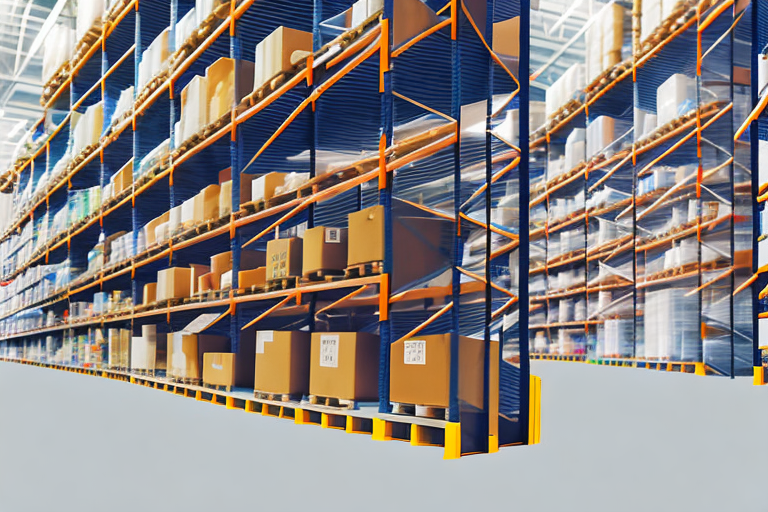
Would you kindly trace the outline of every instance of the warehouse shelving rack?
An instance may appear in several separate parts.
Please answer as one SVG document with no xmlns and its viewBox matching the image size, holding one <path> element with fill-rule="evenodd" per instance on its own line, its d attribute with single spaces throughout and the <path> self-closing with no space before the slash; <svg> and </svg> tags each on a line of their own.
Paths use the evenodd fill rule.
<svg viewBox="0 0 768 512">
<path fill-rule="evenodd" d="M 28 363 L 134 382 L 235 407 L 326 426 L 370 433 L 376 439 L 405 439 L 416 445 L 444 445 L 446 459 L 477 452 L 495 452 L 499 446 L 538 443 L 540 381 L 529 373 L 527 345 L 519 342 L 519 332 L 527 332 L 527 314 L 517 314 L 517 304 L 527 302 L 527 231 L 518 228 L 528 220 L 525 207 L 509 227 L 491 223 L 491 210 L 517 182 L 520 204 L 527 202 L 527 142 L 521 149 L 493 133 L 509 109 L 520 108 L 520 133 L 527 133 L 527 81 L 522 83 L 490 47 L 494 22 L 521 16 L 519 75 L 527 75 L 528 2 L 491 1 L 481 19 L 459 0 L 424 2 L 437 13 L 435 25 L 397 48 L 393 39 L 394 1 L 386 0 L 382 12 L 342 34 L 323 23 L 351 7 L 351 0 L 245 0 L 226 3 L 198 46 L 172 56 L 173 67 L 136 92 L 131 113 L 104 129 L 100 144 L 86 149 L 15 218 L 1 240 L 66 204 L 69 191 L 103 184 L 132 158 L 135 178 L 132 187 L 36 250 L 22 265 L 3 269 L 4 282 L 11 282 L 28 269 L 69 259 L 73 267 L 85 268 L 87 252 L 104 236 L 127 230 L 136 234 L 144 224 L 216 181 L 219 171 L 229 167 L 233 176 L 286 170 L 310 173 L 309 185 L 265 204 L 251 203 L 217 221 L 191 229 L 128 259 L 74 279 L 63 289 L 3 314 L 1 321 L 40 307 L 63 316 L 70 303 L 88 299 L 96 291 L 130 290 L 134 307 L 99 317 L 67 321 L 30 330 L 6 333 L 0 347 L 23 347 L 48 335 L 77 337 L 108 327 L 126 327 L 137 333 L 147 323 L 175 333 L 203 312 L 217 315 L 208 332 L 230 336 L 232 353 L 238 351 L 241 330 L 320 328 L 379 332 L 381 337 L 380 403 L 348 411 L 296 402 L 274 404 L 238 390 L 225 393 L 117 369 L 78 367 L 47 360 Z M 30 159 L 12 170 L 6 188 L 22 188 L 56 163 L 70 144 L 71 114 L 103 100 L 108 120 L 122 90 L 137 83 L 140 55 L 163 29 L 174 24 L 194 6 L 194 1 L 144 2 L 123 2 L 45 105 L 60 123 Z M 383 273 L 262 293 L 239 289 L 237 279 L 241 248 L 264 249 L 268 239 L 293 235 L 300 224 L 346 226 L 346 214 L 377 204 L 385 206 L 387 255 Z M 280 25 L 313 32 L 315 51 L 263 97 L 236 91 L 244 99 L 195 142 L 185 141 L 137 178 L 139 163 L 165 139 L 173 140 L 183 87 L 220 57 L 253 61 L 255 45 Z M 393 414 L 389 396 L 389 345 L 397 339 L 432 333 L 452 333 L 451 399 L 446 420 Z M 227 248 L 233 252 L 233 288 L 198 300 L 139 306 L 143 287 L 162 268 L 202 262 Z M 449 279 L 428 285 L 402 282 L 402 261 L 394 258 L 408 247 L 394 247 L 393 224 L 404 220 L 439 222 L 446 236 L 437 243 Z M 458 399 L 458 335 L 472 335 L 486 339 L 484 408 L 472 408 Z M 482 137 L 464 136 L 461 120 L 462 107 L 485 102 Z M 315 171 L 327 151 L 356 152 L 359 160 L 325 175 Z M 480 258 L 469 266 L 461 262 L 470 235 L 483 240 Z M 428 128 L 402 134 L 401 125 L 421 119 L 429 114 Z M 448 183 L 448 194 L 424 195 L 435 179 Z M 522 275 L 516 289 L 510 287 L 510 252 Z M 232 183 L 233 204 L 239 204 L 240 182 Z M 469 180 L 464 177 L 473 165 L 482 171 Z M 506 100 L 497 109 L 493 99 L 502 95 Z"/>
<path fill-rule="evenodd" d="M 543 183 L 534 190 L 531 205 L 545 210 L 546 222 L 531 226 L 531 242 L 545 247 L 544 256 L 531 263 L 531 277 L 545 276 L 545 291 L 531 294 L 531 344 L 535 348 L 537 330 L 546 334 L 547 347 L 537 347 L 535 358 L 585 361 L 596 364 L 664 369 L 700 374 L 745 375 L 754 337 L 744 313 L 752 310 L 747 299 L 752 281 L 751 249 L 732 235 L 738 228 L 751 229 L 749 152 L 731 140 L 744 96 L 730 63 L 738 69 L 751 69 L 742 57 L 752 51 L 737 44 L 750 43 L 752 6 L 738 12 L 734 2 L 686 2 L 683 10 L 674 12 L 645 42 L 632 33 L 632 57 L 604 72 L 544 128 L 530 138 L 532 151 L 544 156 L 560 151 L 572 128 L 584 128 L 601 115 L 611 116 L 628 129 L 615 129 L 628 142 L 607 157 L 601 155 Z M 695 353 L 678 358 L 648 357 L 643 347 L 645 302 L 649 291 L 662 289 L 673 283 L 691 284 L 688 295 L 698 297 L 696 327 Z M 697 78 L 698 105 L 673 123 L 640 141 L 634 135 L 636 108 L 655 113 L 656 88 L 675 71 Z M 657 163 L 694 164 L 699 169 L 677 186 L 642 194 L 637 184 Z M 649 217 L 688 197 L 697 200 L 695 220 L 658 238 L 656 228 L 648 228 Z M 645 267 L 659 251 L 692 236 L 697 239 L 697 263 L 649 273 Z M 584 300 L 586 312 L 583 320 L 557 322 L 558 302 L 563 298 Z M 583 241 L 582 248 L 554 255 L 550 239 L 567 230 Z M 553 219 L 551 205 L 555 200 L 583 193 L 576 211 L 561 219 Z M 630 331 L 629 342 L 620 347 L 604 345 L 607 319 Z M 702 264 L 702 252 L 718 242 L 707 242 L 715 236 L 726 236 L 728 250 L 714 263 Z M 579 284 L 561 290 L 548 284 L 563 269 L 584 275 Z M 590 303 L 604 291 L 620 295 L 603 314 L 591 315 Z M 705 201 L 715 199 L 733 206 L 732 212 L 709 218 L 702 213 Z M 725 76 L 731 80 L 731 89 L 711 101 L 706 90 Z M 576 338 L 572 346 L 561 344 L 558 353 L 551 353 L 552 342 L 566 330 Z M 602 243 L 595 239 L 600 222 L 614 225 L 614 236 Z M 615 192 L 609 203 L 586 205 L 608 186 Z M 730 185 L 714 184 L 710 177 L 719 172 L 728 173 Z M 634 9 L 633 27 L 639 27 L 639 11 Z M 715 311 L 715 306 L 724 304 L 727 311 Z M 620 301 L 633 307 L 620 309 Z"/>
</svg>

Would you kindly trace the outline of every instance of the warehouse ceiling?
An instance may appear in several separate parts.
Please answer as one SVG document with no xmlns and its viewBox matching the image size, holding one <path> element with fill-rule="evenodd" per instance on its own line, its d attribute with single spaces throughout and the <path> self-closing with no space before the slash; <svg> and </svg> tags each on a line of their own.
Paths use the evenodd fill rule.
<svg viewBox="0 0 768 512">
<path fill-rule="evenodd" d="M 26 130 L 43 115 L 39 100 L 42 88 L 41 82 L 43 49 L 42 41 L 58 15 L 65 8 L 70 9 L 68 0 L 0 0 L 0 169 L 5 169 L 12 164 L 15 150 Z"/>
</svg>

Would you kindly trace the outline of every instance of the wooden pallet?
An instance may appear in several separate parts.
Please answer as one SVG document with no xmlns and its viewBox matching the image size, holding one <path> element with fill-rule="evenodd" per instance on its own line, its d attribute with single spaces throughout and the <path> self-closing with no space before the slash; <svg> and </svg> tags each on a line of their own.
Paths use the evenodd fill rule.
<svg viewBox="0 0 768 512">
<path fill-rule="evenodd" d="M 325 397 L 317 395 L 309 395 L 308 398 L 309 403 L 313 405 L 320 405 L 329 407 L 333 407 L 341 409 L 357 409 L 357 400 L 341 399 L 333 397 Z"/>
<path fill-rule="evenodd" d="M 285 290 L 292 289 L 297 287 L 299 278 L 297 277 L 285 277 L 287 278 L 282 278 L 268 281 L 265 288 L 267 292 L 268 291 Z"/>
<path fill-rule="evenodd" d="M 155 377 L 156 373 L 154 369 L 132 369 L 131 372 L 132 373 L 136 375 L 148 377 Z"/>
<path fill-rule="evenodd" d="M 318 270 L 304 274 L 301 279 L 301 284 L 307 284 L 323 282 L 334 282 L 345 278 L 345 271 L 336 269 L 328 269 L 326 270 Z"/>
<path fill-rule="evenodd" d="M 212 384 L 207 383 L 203 382 L 203 387 L 216 391 L 223 391 L 228 393 L 232 391 L 233 387 L 234 386 L 228 385 L 228 386 Z"/>
<path fill-rule="evenodd" d="M 446 408 L 430 406 L 421 406 L 413 404 L 408 404 L 393 402 L 393 414 L 399 414 L 420 417 L 443 420 L 448 418 L 448 409 Z"/>
<path fill-rule="evenodd" d="M 365 263 L 348 266 L 345 270 L 345 278 L 349 279 L 383 274 L 383 261 L 375 261 L 373 262 Z"/>
<path fill-rule="evenodd" d="M 236 291 L 236 295 L 239 296 L 249 295 L 261 293 L 265 292 L 266 290 L 265 286 L 257 286 L 256 285 L 246 288 L 238 288 Z"/>
<path fill-rule="evenodd" d="M 172 382 L 177 384 L 194 385 L 201 385 L 201 379 L 197 378 L 186 378 L 171 376 L 167 378 Z"/>
<path fill-rule="evenodd" d="M 301 393 L 286 394 L 274 393 L 269 393 L 258 391 L 254 391 L 254 397 L 260 400 L 280 402 L 286 402 L 293 401 L 297 402 L 301 401 L 302 397 Z"/>
</svg>

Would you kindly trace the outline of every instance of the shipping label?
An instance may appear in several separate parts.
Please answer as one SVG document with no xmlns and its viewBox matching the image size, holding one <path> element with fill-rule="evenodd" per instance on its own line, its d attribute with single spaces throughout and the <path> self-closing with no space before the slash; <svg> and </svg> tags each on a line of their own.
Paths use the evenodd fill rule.
<svg viewBox="0 0 768 512">
<path fill-rule="evenodd" d="M 341 243 L 340 228 L 326 228 L 325 233 L 325 243 Z"/>
<path fill-rule="evenodd" d="M 338 368 L 339 335 L 321 335 L 320 342 L 320 359 L 319 363 L 321 367 Z"/>
<path fill-rule="evenodd" d="M 404 342 L 404 364 L 409 365 L 426 365 L 426 340 L 412 340 Z"/>
</svg>

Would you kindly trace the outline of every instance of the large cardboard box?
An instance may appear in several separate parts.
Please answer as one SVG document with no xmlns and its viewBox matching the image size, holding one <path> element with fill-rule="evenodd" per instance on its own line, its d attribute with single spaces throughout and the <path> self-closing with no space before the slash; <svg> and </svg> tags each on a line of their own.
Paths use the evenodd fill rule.
<svg viewBox="0 0 768 512">
<path fill-rule="evenodd" d="M 212 282 L 212 278 L 213 274 L 209 272 L 198 277 L 197 293 L 201 294 L 205 293 L 214 289 Z"/>
<path fill-rule="evenodd" d="M 238 288 L 244 289 L 248 289 L 252 287 L 263 287 L 266 283 L 266 267 L 258 267 L 260 268 L 238 272 Z"/>
<path fill-rule="evenodd" d="M 240 205 L 250 202 L 252 193 L 252 182 L 255 176 L 251 174 L 240 173 Z M 219 185 L 223 185 L 224 182 L 232 180 L 231 171 L 230 167 L 219 172 Z"/>
<path fill-rule="evenodd" d="M 408 340 L 398 341 L 392 344 L 390 355 L 390 401 L 409 404 L 447 408 L 449 404 L 450 366 L 451 359 L 450 342 L 451 334 L 421 336 Z M 483 401 L 485 354 L 483 341 L 466 337 L 459 337 L 459 387 L 458 394 L 459 400 L 478 408 L 483 408 Z"/>
<path fill-rule="evenodd" d="M 347 266 L 384 260 L 384 239 L 385 211 L 383 206 L 377 205 L 348 215 L 348 249 Z"/>
<path fill-rule="evenodd" d="M 169 221 L 169 212 L 166 212 L 149 222 L 145 227 L 146 231 L 146 242 L 148 247 L 156 243 L 156 231 L 157 227 Z"/>
<path fill-rule="evenodd" d="M 196 264 L 190 264 L 191 271 L 190 282 L 190 289 L 192 295 L 199 293 L 199 281 L 200 277 L 210 272 L 211 271 L 210 267 L 206 265 Z"/>
<path fill-rule="evenodd" d="M 318 271 L 343 271 L 346 267 L 348 246 L 347 241 L 347 229 L 318 226 L 305 231 L 303 238 L 303 275 Z"/>
<path fill-rule="evenodd" d="M 227 252 L 218 254 L 211 257 L 211 282 L 213 289 L 218 290 L 221 286 L 221 275 L 233 269 L 232 252 Z M 266 253 L 261 251 L 249 250 L 241 250 L 240 259 L 239 271 L 255 269 L 265 265 L 266 257 Z"/>
<path fill-rule="evenodd" d="M 122 191 L 132 187 L 133 179 L 133 158 L 131 158 L 123 167 L 112 176 L 111 181 L 113 185 L 113 196 L 118 196 Z"/>
<path fill-rule="evenodd" d="M 157 283 L 147 283 L 143 289 L 143 297 L 142 304 L 146 305 L 151 304 L 157 301 Z"/>
<path fill-rule="evenodd" d="M 222 353 L 208 352 L 203 355 L 203 364 L 202 379 L 205 384 L 231 387 L 235 385 L 235 366 L 236 368 L 235 354 L 231 353 Z"/>
<path fill-rule="evenodd" d="M 195 213 L 194 217 L 196 223 L 204 223 L 213 220 L 219 219 L 219 203 L 220 189 L 219 185 L 213 184 L 203 189 L 195 198 Z"/>
<path fill-rule="evenodd" d="M 208 124 L 208 85 L 205 76 L 196 75 L 191 79 L 189 83 L 182 91 L 181 100 L 182 100 L 181 121 L 180 127 L 181 133 L 181 141 L 185 141 L 197 133 Z"/>
<path fill-rule="evenodd" d="M 291 58 L 294 52 L 312 52 L 313 46 L 313 37 L 312 33 L 280 26 L 256 45 L 255 57 L 253 89 L 256 90 L 260 88 L 273 77 L 282 71 L 290 69 L 293 63 Z M 305 53 L 300 53 L 296 55 L 302 57 Z"/>
<path fill-rule="evenodd" d="M 191 289 L 190 284 L 192 272 L 191 268 L 174 267 L 158 271 L 157 294 L 157 300 L 162 301 L 172 299 L 191 297 Z"/>
<path fill-rule="evenodd" d="M 201 379 L 201 369 L 203 365 L 203 354 L 210 352 L 226 352 L 229 348 L 229 339 L 222 336 L 199 334 L 189 334 L 177 332 L 169 335 L 169 352 L 168 375 L 175 378 Z"/>
<path fill-rule="evenodd" d="M 254 178 L 251 183 L 251 201 L 258 201 L 262 200 L 266 201 L 274 197 L 276 188 L 284 185 L 287 173 L 273 172 Z"/>
<path fill-rule="evenodd" d="M 267 261 L 267 280 L 274 280 L 289 277 L 300 277 L 302 272 L 302 252 L 303 242 L 301 238 L 293 237 L 291 238 L 276 239 L 268 242 L 266 255 Z"/>
<path fill-rule="evenodd" d="M 260 331 L 256 333 L 255 370 L 254 389 L 265 393 L 288 394 L 306 394 L 309 390 L 310 360 L 311 345 L 309 333 L 300 331 Z"/>
<path fill-rule="evenodd" d="M 377 400 L 378 396 L 379 348 L 379 337 L 368 333 L 326 333 L 316 332 L 311 335 L 310 383 L 309 388 L 310 395 L 360 401 Z"/>
<path fill-rule="evenodd" d="M 132 337 L 131 350 L 130 366 L 132 370 L 148 370 L 153 371 L 158 369 L 158 352 L 165 353 L 166 337 L 166 333 L 157 333 L 156 325 L 142 325 L 142 335 Z"/>
<path fill-rule="evenodd" d="M 219 205 L 219 217 L 228 216 L 232 213 L 232 181 L 230 180 L 220 184 Z"/>
<path fill-rule="evenodd" d="M 249 94 L 253 89 L 254 63 L 248 61 L 231 59 L 222 57 L 209 66 L 206 71 L 209 107 L 208 122 L 213 123 L 229 112 L 244 97 Z"/>
</svg>

